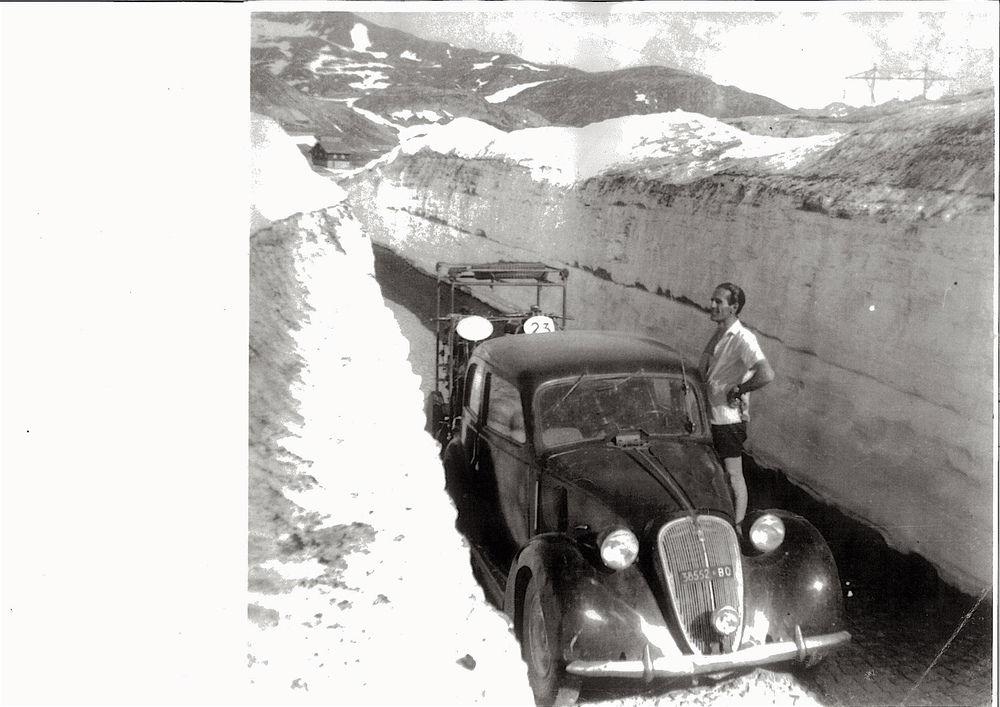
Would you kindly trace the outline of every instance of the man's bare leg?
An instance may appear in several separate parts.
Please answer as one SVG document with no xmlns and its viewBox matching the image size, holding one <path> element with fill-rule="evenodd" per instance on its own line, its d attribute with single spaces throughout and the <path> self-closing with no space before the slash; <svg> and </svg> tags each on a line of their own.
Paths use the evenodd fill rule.
<svg viewBox="0 0 1000 707">
<path fill-rule="evenodd" d="M 737 524 L 743 521 L 746 512 L 748 500 L 748 493 L 743 473 L 742 457 L 732 457 L 723 459 L 726 470 L 729 475 L 731 484 L 734 494 L 735 515 Z"/>
</svg>

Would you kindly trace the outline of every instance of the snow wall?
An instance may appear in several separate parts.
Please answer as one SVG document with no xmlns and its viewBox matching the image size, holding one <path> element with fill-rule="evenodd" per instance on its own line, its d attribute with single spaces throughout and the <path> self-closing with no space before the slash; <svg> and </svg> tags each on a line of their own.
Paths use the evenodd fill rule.
<svg viewBox="0 0 1000 707">
<path fill-rule="evenodd" d="M 935 564 L 948 582 L 974 594 L 991 583 L 993 510 L 994 238 L 993 98 L 984 96 L 963 102 L 925 105 L 825 138 L 787 139 L 754 137 L 709 118 L 663 114 L 658 133 L 654 116 L 643 116 L 637 138 L 629 117 L 580 129 L 536 129 L 504 134 L 482 125 L 430 128 L 347 183 L 353 208 L 369 236 L 431 273 L 437 261 L 538 260 L 571 268 L 568 305 L 573 327 L 640 331 L 664 339 L 695 360 L 713 330 L 702 305 L 717 282 L 737 281 L 749 295 L 742 319 L 756 333 L 777 374 L 776 382 L 754 395 L 749 447 L 755 457 L 841 509 L 879 529 L 896 549 L 917 552 Z"/>
<path fill-rule="evenodd" d="M 254 203 L 250 241 L 249 520 L 249 687 L 241 702 L 248 704 L 532 704 L 525 667 L 507 619 L 487 604 L 470 568 L 468 549 L 454 527 L 456 512 L 444 490 L 437 444 L 423 430 L 421 382 L 407 363 L 408 346 L 374 279 L 372 246 L 333 184 L 311 172 L 291 139 L 271 120 L 254 117 L 251 128 Z"/>
</svg>

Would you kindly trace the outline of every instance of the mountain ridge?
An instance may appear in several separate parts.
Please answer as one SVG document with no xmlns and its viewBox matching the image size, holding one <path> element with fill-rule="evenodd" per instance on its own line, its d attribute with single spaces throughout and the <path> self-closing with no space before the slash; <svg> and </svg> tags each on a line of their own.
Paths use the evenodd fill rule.
<svg viewBox="0 0 1000 707">
<path fill-rule="evenodd" d="M 268 12 L 252 14 L 251 66 L 253 111 L 276 118 L 285 128 L 327 134 L 350 134 L 374 152 L 396 143 L 395 132 L 411 125 L 429 122 L 418 114 L 436 114 L 440 121 L 469 116 L 505 131 L 550 125 L 579 126 L 608 118 L 682 110 L 724 119 L 750 115 L 792 114 L 796 111 L 768 98 L 712 82 L 709 78 L 667 66 L 646 66 L 591 73 L 570 67 L 532 62 L 511 54 L 458 47 L 444 42 L 425 40 L 397 29 L 384 27 L 350 12 Z M 352 115 L 371 113 L 366 119 L 377 123 L 379 129 L 362 128 Z"/>
</svg>

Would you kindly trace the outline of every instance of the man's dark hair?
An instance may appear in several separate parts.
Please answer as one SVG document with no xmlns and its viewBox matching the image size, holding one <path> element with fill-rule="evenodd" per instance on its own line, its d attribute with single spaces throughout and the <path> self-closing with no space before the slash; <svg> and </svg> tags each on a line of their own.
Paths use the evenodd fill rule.
<svg viewBox="0 0 1000 707">
<path fill-rule="evenodd" d="M 729 282 L 725 282 L 717 285 L 716 289 L 723 289 L 729 292 L 729 305 L 736 305 L 736 314 L 738 315 L 744 307 L 746 300 L 745 292 L 737 285 Z"/>
</svg>

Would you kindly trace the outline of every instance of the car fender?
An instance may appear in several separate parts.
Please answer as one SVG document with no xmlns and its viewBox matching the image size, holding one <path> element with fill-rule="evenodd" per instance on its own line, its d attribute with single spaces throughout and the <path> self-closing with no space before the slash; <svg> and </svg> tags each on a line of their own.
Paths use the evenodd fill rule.
<svg viewBox="0 0 1000 707">
<path fill-rule="evenodd" d="M 465 492 L 466 488 L 469 483 L 469 465 L 463 448 L 459 440 L 453 439 L 445 445 L 441 454 L 445 473 L 445 487 L 453 497 L 460 492 Z"/>
<path fill-rule="evenodd" d="M 512 565 L 507 585 L 504 605 L 520 637 L 524 592 L 531 578 L 539 583 L 542 593 L 542 608 L 547 618 L 552 618 L 557 632 L 560 654 L 565 661 L 615 659 L 641 660 L 645 646 L 651 644 L 654 653 L 666 654 L 678 651 L 673 642 L 657 650 L 667 632 L 661 611 L 646 579 L 636 565 L 617 571 L 595 566 L 588 557 L 593 551 L 588 552 L 572 539 L 562 534 L 554 533 L 536 536 L 520 552 Z"/>
<path fill-rule="evenodd" d="M 770 509 L 764 512 L 781 517 L 785 527 L 785 539 L 774 551 L 744 557 L 745 603 L 745 626 L 743 644 L 758 642 L 795 640 L 797 625 L 803 636 L 830 633 L 844 629 L 843 597 L 838 571 L 830 549 L 818 530 L 803 517 L 782 510 Z"/>
</svg>

